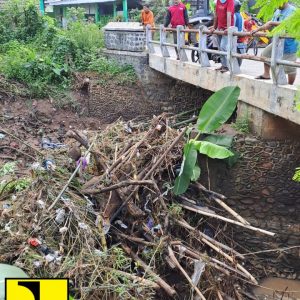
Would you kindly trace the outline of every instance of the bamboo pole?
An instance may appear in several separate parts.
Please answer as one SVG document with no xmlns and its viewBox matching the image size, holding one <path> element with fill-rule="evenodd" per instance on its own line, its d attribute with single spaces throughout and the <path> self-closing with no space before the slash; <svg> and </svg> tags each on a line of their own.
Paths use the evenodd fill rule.
<svg viewBox="0 0 300 300">
<path fill-rule="evenodd" d="M 48 209 L 49 212 L 56 204 L 61 198 L 61 197 L 73 179 L 79 170 L 82 164 L 82 160 L 80 160 L 80 161 L 74 172 L 73 172 L 68 181 L 59 194 L 53 202 Z M 84 158 L 86 158 L 90 152 L 97 138 L 97 136 L 96 136 L 93 142 L 90 146 L 86 152 L 84 156 Z"/>
<path fill-rule="evenodd" d="M 176 292 L 172 287 L 159 276 L 153 271 L 150 268 L 147 264 L 143 261 L 127 246 L 123 244 L 121 244 L 122 247 L 124 251 L 134 259 L 138 264 L 144 268 L 145 272 L 149 273 L 153 278 L 154 282 L 155 282 L 162 288 L 163 288 L 168 295 L 174 298 L 177 293 Z"/>
<path fill-rule="evenodd" d="M 221 216 L 204 211 L 198 208 L 190 207 L 192 206 L 188 206 L 181 204 L 177 204 L 184 208 L 191 211 L 210 217 L 211 217 L 222 220 L 226 222 L 234 224 L 254 231 L 263 233 L 270 236 L 274 236 L 275 234 L 275 233 L 258 228 L 250 225 L 246 225 L 237 221 Z"/>
<path fill-rule="evenodd" d="M 188 281 L 189 283 L 196 292 L 198 295 L 202 300 L 206 300 L 206 299 L 199 289 L 194 284 L 189 276 L 184 269 L 180 264 L 175 256 L 174 252 L 173 251 L 169 245 L 168 248 L 169 256 L 173 262 L 178 268 L 182 273 Z"/>
<path fill-rule="evenodd" d="M 228 212 L 239 221 L 245 225 L 249 225 L 251 224 L 247 221 L 241 216 L 231 208 L 224 202 L 221 200 L 225 200 L 226 198 L 225 196 L 211 191 L 207 189 L 202 185 L 200 183 L 196 183 L 196 186 L 201 190 L 205 192 L 210 193 L 213 199 Z"/>
<path fill-rule="evenodd" d="M 219 242 L 203 233 L 193 227 L 185 221 L 181 220 L 174 219 L 175 222 L 180 225 L 186 228 L 186 229 L 194 231 L 200 235 L 201 240 L 204 239 L 204 240 L 202 241 L 207 240 L 219 247 L 224 249 L 232 253 L 238 257 L 242 259 L 245 259 L 245 257 L 241 254 L 232 248 Z"/>
</svg>

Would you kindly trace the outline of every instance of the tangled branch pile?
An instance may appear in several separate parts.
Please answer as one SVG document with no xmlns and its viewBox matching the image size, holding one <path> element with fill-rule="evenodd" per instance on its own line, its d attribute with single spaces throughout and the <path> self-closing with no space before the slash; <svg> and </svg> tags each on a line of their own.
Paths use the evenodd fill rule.
<svg viewBox="0 0 300 300">
<path fill-rule="evenodd" d="M 43 164 L 24 165 L 17 171 L 7 171 L 3 178 L 7 184 L 0 186 L 0 201 L 4 204 L 0 220 L 0 261 L 14 264 L 22 268 L 32 277 L 70 277 L 70 292 L 77 299 L 175 299 L 244 299 L 246 294 L 245 282 L 257 283 L 255 279 L 241 262 L 245 257 L 231 247 L 235 246 L 232 239 L 226 236 L 224 229 L 229 222 L 247 229 L 272 235 L 272 233 L 255 228 L 225 204 L 226 197 L 208 190 L 199 183 L 194 184 L 184 196 L 176 197 L 172 194 L 171 185 L 176 175 L 182 154 L 184 130 L 176 130 L 169 127 L 170 120 L 164 114 L 147 123 L 130 124 L 119 121 L 100 132 L 79 133 L 75 131 L 68 132 L 66 140 L 67 147 L 32 152 L 44 159 L 53 156 L 56 165 L 49 159 Z M 22 176 L 27 178 L 27 184 L 18 189 L 10 183 L 19 181 Z M 215 203 L 219 205 L 218 214 L 212 208 Z M 82 148 L 86 149 L 83 156 Z M 234 219 L 228 218 L 229 213 Z"/>
</svg>

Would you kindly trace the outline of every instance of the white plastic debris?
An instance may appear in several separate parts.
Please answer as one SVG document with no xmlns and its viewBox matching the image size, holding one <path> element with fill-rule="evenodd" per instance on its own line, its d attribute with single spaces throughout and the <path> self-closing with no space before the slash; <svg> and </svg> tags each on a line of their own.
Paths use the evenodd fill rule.
<svg viewBox="0 0 300 300">
<path fill-rule="evenodd" d="M 39 201 L 38 199 L 37 204 L 40 209 L 44 209 L 46 205 L 44 201 L 40 200 Z"/>
<path fill-rule="evenodd" d="M 56 215 L 55 222 L 58 224 L 62 224 L 64 222 L 66 213 L 65 210 L 66 209 L 61 208 L 56 210 Z"/>
<path fill-rule="evenodd" d="M 43 264 L 39 261 L 34 261 L 33 264 L 36 268 L 38 268 Z"/>
<path fill-rule="evenodd" d="M 53 262 L 56 258 L 56 255 L 54 254 L 47 254 L 45 257 L 46 261 L 49 263 Z"/>
<path fill-rule="evenodd" d="M 82 230 L 87 230 L 88 229 L 88 225 L 82 222 L 81 222 L 79 223 L 78 224 L 79 228 L 84 229 Z"/>
<path fill-rule="evenodd" d="M 204 261 L 200 260 L 195 260 L 194 263 L 194 272 L 191 278 L 194 285 L 196 286 L 198 285 L 202 275 L 205 269 L 206 263 Z"/>
<path fill-rule="evenodd" d="M 115 220 L 115 224 L 119 225 L 121 228 L 127 229 L 128 227 L 128 226 L 124 224 L 121 220 L 117 220 L 116 222 Z"/>
<path fill-rule="evenodd" d="M 62 234 L 68 231 L 68 228 L 67 227 L 63 227 L 59 229 L 59 232 Z"/>
</svg>

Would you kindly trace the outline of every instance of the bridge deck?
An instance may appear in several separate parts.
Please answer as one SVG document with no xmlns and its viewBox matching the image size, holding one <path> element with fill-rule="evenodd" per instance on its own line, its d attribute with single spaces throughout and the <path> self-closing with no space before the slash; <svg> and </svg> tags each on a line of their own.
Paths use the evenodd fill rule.
<svg viewBox="0 0 300 300">
<path fill-rule="evenodd" d="M 221 73 L 215 70 L 215 67 L 203 68 L 197 64 L 190 62 L 185 62 L 179 61 L 173 58 L 163 58 L 158 48 L 155 54 L 149 54 L 149 63 L 150 67 L 169 76 L 208 90 L 215 91 L 229 85 L 238 85 L 241 89 L 240 100 L 251 105 L 300 125 L 300 112 L 295 109 L 295 99 L 297 88 L 294 86 L 287 85 L 277 86 L 270 81 L 255 80 L 253 76 L 242 74 L 232 76 L 228 73 Z M 263 67 L 261 63 L 261 68 L 256 72 L 259 72 Z"/>
</svg>

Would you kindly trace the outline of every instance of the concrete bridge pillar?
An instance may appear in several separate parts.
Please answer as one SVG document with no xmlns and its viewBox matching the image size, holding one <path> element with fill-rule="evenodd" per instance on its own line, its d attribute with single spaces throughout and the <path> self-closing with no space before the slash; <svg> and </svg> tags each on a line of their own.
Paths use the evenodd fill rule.
<svg viewBox="0 0 300 300">
<path fill-rule="evenodd" d="M 242 121 L 248 122 L 251 131 L 256 135 L 265 139 L 277 139 L 279 140 L 292 139 L 294 138 L 299 139 L 300 137 L 299 125 L 290 121 L 275 115 L 267 112 L 257 107 L 251 105 L 242 101 L 239 101 L 238 106 L 237 115 L 237 119 L 244 120 Z"/>
</svg>

